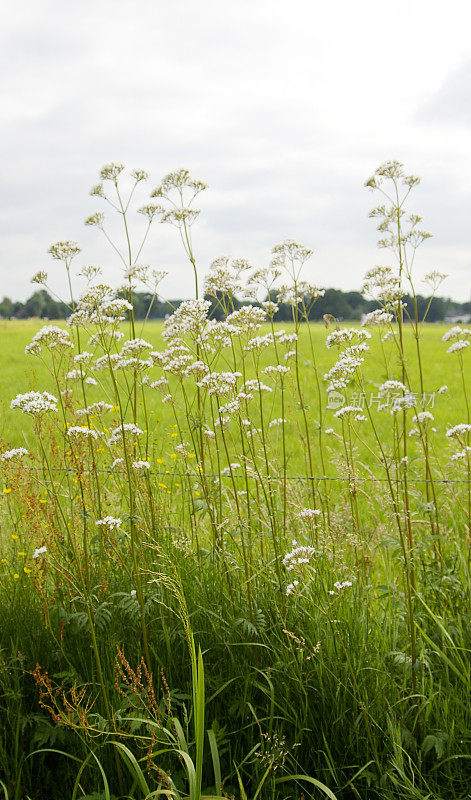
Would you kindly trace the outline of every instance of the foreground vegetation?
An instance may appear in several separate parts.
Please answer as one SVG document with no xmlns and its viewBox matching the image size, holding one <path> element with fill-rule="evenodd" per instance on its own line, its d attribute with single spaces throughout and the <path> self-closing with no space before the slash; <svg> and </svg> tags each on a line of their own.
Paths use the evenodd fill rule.
<svg viewBox="0 0 471 800">
<path fill-rule="evenodd" d="M 167 176 L 142 211 L 150 229 L 155 216 L 176 226 L 195 273 L 196 300 L 183 303 L 163 325 L 138 326 L 132 310 L 137 281 L 160 283 L 162 276 L 135 265 L 140 251 L 128 236 L 129 202 L 123 199 L 121 165 L 107 166 L 92 194 L 111 201 L 124 223 L 126 300 L 88 268 L 89 289 L 76 301 L 71 277 L 79 248 L 69 241 L 55 244 L 50 254 L 65 266 L 71 285 L 69 325 L 46 325 L 25 348 L 32 367 L 24 386 L 22 354 L 5 364 L 12 409 L 4 414 L 2 458 L 3 496 L 1 546 L 0 760 L 4 793 L 11 798 L 233 796 L 243 798 L 467 798 L 470 784 L 470 643 L 471 422 L 467 378 L 470 331 L 459 326 L 449 331 L 424 325 L 418 312 L 412 266 L 418 247 L 427 237 L 417 216 L 405 214 L 405 200 L 417 181 L 394 162 L 383 165 L 367 184 L 386 201 L 374 211 L 383 240 L 398 260 L 394 268 L 378 267 L 367 275 L 364 290 L 378 302 L 363 327 L 342 326 L 329 316 L 323 328 L 308 321 L 323 290 L 306 284 L 300 273 L 311 252 L 289 240 L 276 247 L 269 268 L 253 271 L 243 260 L 217 259 L 201 288 L 191 241 L 194 197 L 205 187 L 183 171 Z M 247 290 L 255 300 L 274 291 L 293 311 L 290 325 L 279 326 L 272 300 L 236 309 L 232 299 Z M 1 334 L 20 344 L 28 328 L 4 322 Z M 444 277 L 432 272 L 428 277 L 432 297 Z M 97 212 L 87 222 L 105 231 L 103 216 Z M 132 193 L 146 177 L 134 172 Z M 221 321 L 208 316 L 216 304 Z"/>
</svg>

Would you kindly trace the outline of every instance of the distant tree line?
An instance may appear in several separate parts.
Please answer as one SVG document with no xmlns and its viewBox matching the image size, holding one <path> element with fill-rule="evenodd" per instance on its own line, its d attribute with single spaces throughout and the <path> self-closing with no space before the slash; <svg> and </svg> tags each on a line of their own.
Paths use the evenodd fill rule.
<svg viewBox="0 0 471 800">
<path fill-rule="evenodd" d="M 310 314 L 311 320 L 321 320 L 325 314 L 330 314 L 341 320 L 360 320 L 363 315 L 378 307 L 377 301 L 367 300 L 360 292 L 352 291 L 347 292 L 331 288 L 326 290 L 324 295 L 313 304 Z M 0 318 L 26 319 L 35 317 L 45 319 L 64 319 L 72 312 L 68 305 L 52 297 L 43 289 L 34 292 L 26 302 L 14 301 L 5 296 L 0 303 Z M 181 300 L 162 301 L 145 292 L 137 292 L 133 295 L 135 319 L 163 319 L 173 311 L 180 304 Z M 460 303 L 441 297 L 435 297 L 431 302 L 427 317 L 429 322 L 439 322 L 448 317 L 465 317 L 471 313 L 471 302 Z M 275 319 L 288 322 L 292 317 L 291 307 L 287 304 L 281 304 Z M 430 297 L 417 296 L 419 318 L 422 318 L 430 302 Z M 213 316 L 217 319 L 222 319 L 224 315 L 222 303 L 209 297 L 212 303 Z M 407 294 L 404 299 L 412 314 L 413 300 Z M 272 293 L 271 299 L 276 301 L 276 293 Z M 236 300 L 236 308 L 243 304 Z"/>
</svg>

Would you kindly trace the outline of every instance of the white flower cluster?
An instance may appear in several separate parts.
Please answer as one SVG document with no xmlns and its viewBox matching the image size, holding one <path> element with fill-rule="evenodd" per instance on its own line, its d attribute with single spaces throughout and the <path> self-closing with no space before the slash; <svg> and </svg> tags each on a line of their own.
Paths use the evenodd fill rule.
<svg viewBox="0 0 471 800">
<path fill-rule="evenodd" d="M 367 313 L 362 324 L 363 327 L 376 326 L 381 326 L 389 324 L 393 319 L 393 315 L 388 312 L 381 309 L 375 309 L 374 311 Z"/>
<path fill-rule="evenodd" d="M 362 293 L 376 298 L 381 301 L 386 308 L 397 307 L 404 293 L 398 277 L 394 273 L 390 266 L 377 266 L 366 273 L 364 283 L 362 289 Z"/>
<path fill-rule="evenodd" d="M 75 311 L 66 321 L 69 326 L 74 326 L 93 324 L 103 327 L 110 325 L 115 325 L 119 322 L 124 320 L 126 311 L 132 310 L 132 305 L 127 300 L 120 298 L 111 299 L 115 291 L 111 287 L 105 284 L 99 284 L 89 287 L 80 298 Z"/>
<path fill-rule="evenodd" d="M 129 353 L 139 354 L 147 349 L 152 350 L 152 345 L 146 341 L 141 338 L 136 338 L 128 340 L 123 344 L 121 352 L 122 354 Z"/>
<path fill-rule="evenodd" d="M 139 470 L 150 469 L 150 463 L 147 461 L 143 460 L 133 461 L 132 465 L 134 469 Z"/>
<path fill-rule="evenodd" d="M 471 329 L 461 327 L 458 325 L 453 327 L 442 336 L 442 341 L 447 342 L 451 340 L 455 340 L 447 350 L 448 355 L 455 352 L 459 352 L 470 346 L 471 342 L 469 340 L 471 336 Z"/>
<path fill-rule="evenodd" d="M 452 344 L 446 351 L 448 354 L 452 354 L 452 353 L 461 351 L 465 349 L 470 346 L 470 342 L 467 340 L 460 339 Z"/>
<path fill-rule="evenodd" d="M 96 359 L 92 367 L 93 371 L 102 371 L 108 369 L 109 367 L 113 368 L 119 358 L 119 353 L 113 353 L 111 354 L 106 354 L 101 356 Z"/>
<path fill-rule="evenodd" d="M 185 375 L 195 374 L 198 378 L 208 373 L 210 370 L 209 366 L 204 362 L 199 360 L 190 364 L 185 371 Z"/>
<path fill-rule="evenodd" d="M 462 437 L 465 433 L 471 432 L 471 424 L 463 423 L 459 423 L 451 428 L 446 432 L 446 436 L 449 438 L 455 437 L 458 438 Z"/>
<path fill-rule="evenodd" d="M 87 427 L 77 426 L 70 426 L 67 431 L 67 435 L 72 437 L 79 438 L 92 438 L 97 441 L 99 435 L 97 431 Z"/>
<path fill-rule="evenodd" d="M 117 298 L 102 302 L 99 308 L 98 318 L 101 322 L 114 323 L 121 321 L 125 318 L 125 312 L 128 310 L 132 310 L 132 305 L 128 300 L 121 298 Z"/>
<path fill-rule="evenodd" d="M 104 413 L 113 410 L 113 406 L 110 404 L 103 401 L 98 401 L 85 408 L 76 410 L 75 413 L 78 416 L 87 416 Z"/>
<path fill-rule="evenodd" d="M 305 281 L 297 281 L 296 284 L 288 285 L 284 284 L 280 286 L 277 292 L 279 302 L 287 303 L 291 305 L 296 305 L 305 300 L 309 302 L 309 303 L 318 299 L 325 295 L 325 290 L 312 285 Z"/>
<path fill-rule="evenodd" d="M 238 462 L 234 462 L 229 465 L 231 466 L 226 467 L 221 470 L 221 474 L 227 476 L 231 474 L 231 472 L 241 468 L 241 464 Z"/>
<path fill-rule="evenodd" d="M 194 362 L 194 358 L 189 349 L 184 343 L 177 339 L 173 343 L 172 341 L 166 350 L 158 352 L 152 352 L 150 356 L 155 363 L 160 364 L 164 370 L 180 377 L 186 374 L 188 369 Z"/>
<path fill-rule="evenodd" d="M 219 416 L 227 413 L 231 414 L 235 414 L 240 411 L 241 407 L 243 403 L 253 399 L 253 394 L 244 392 L 239 392 L 235 398 L 227 403 L 219 407 L 218 410 Z"/>
<path fill-rule="evenodd" d="M 312 546 L 306 545 L 301 545 L 295 540 L 292 541 L 293 549 L 284 556 L 282 564 L 286 567 L 287 571 L 291 571 L 300 565 L 309 563 L 311 558 L 315 555 L 315 550 Z"/>
<path fill-rule="evenodd" d="M 57 411 L 57 398 L 47 392 L 40 392 L 32 391 L 24 394 L 19 394 L 10 402 L 10 409 L 19 408 L 22 413 L 34 415 L 40 415 L 52 411 Z"/>
<path fill-rule="evenodd" d="M 111 432 L 111 436 L 108 440 L 108 445 L 110 446 L 118 442 L 122 438 L 123 430 L 124 428 L 124 433 L 129 435 L 133 437 L 141 435 L 143 432 L 140 428 L 133 423 L 126 423 L 117 427 Z"/>
<path fill-rule="evenodd" d="M 413 417 L 413 422 L 417 422 L 421 424 L 426 423 L 430 421 L 434 421 L 434 417 L 432 413 L 427 411 L 422 411 Z"/>
<path fill-rule="evenodd" d="M 279 305 L 276 303 L 269 300 L 267 301 L 263 301 L 260 305 L 267 315 L 271 318 L 275 316 L 279 309 Z"/>
<path fill-rule="evenodd" d="M 235 259 L 231 259 L 226 256 L 222 256 L 212 262 L 204 282 L 204 294 L 209 296 L 218 297 L 218 292 L 226 295 L 233 296 L 242 291 L 242 284 L 240 278 L 241 271 L 247 266 L 245 261 Z"/>
<path fill-rule="evenodd" d="M 346 416 L 350 416 L 356 421 L 366 421 L 367 418 L 363 415 L 361 407 L 355 406 L 344 406 L 338 410 L 334 415 L 337 418 L 342 418 Z"/>
<path fill-rule="evenodd" d="M 299 580 L 294 580 L 293 582 L 288 584 L 286 588 L 286 595 L 289 596 L 299 585 Z"/>
<path fill-rule="evenodd" d="M 227 323 L 239 329 L 239 333 L 251 333 L 260 328 L 264 322 L 266 317 L 266 313 L 264 309 L 256 306 L 246 305 L 231 313 L 227 318 Z"/>
<path fill-rule="evenodd" d="M 32 555 L 32 558 L 36 560 L 41 555 L 45 554 L 47 552 L 47 548 L 46 546 L 42 546 L 40 547 L 35 549 Z"/>
<path fill-rule="evenodd" d="M 86 373 L 81 369 L 83 368 L 79 368 L 77 369 L 73 369 L 68 372 L 64 375 L 65 380 L 81 380 L 86 378 Z"/>
<path fill-rule="evenodd" d="M 132 369 L 136 372 L 149 369 L 153 366 L 153 361 L 151 358 L 147 359 L 141 359 L 134 357 L 127 357 L 121 353 L 119 353 L 113 364 L 113 370 L 116 371 L 120 369 Z"/>
<path fill-rule="evenodd" d="M 186 334 L 190 334 L 196 339 L 204 329 L 207 321 L 207 316 L 212 303 L 206 299 L 183 301 L 167 321 L 164 322 L 163 338 L 167 341 L 174 339 L 179 339 Z"/>
<path fill-rule="evenodd" d="M 362 329 L 354 328 L 346 329 L 348 328 L 342 328 L 334 331 L 327 336 L 326 343 L 327 348 L 331 348 L 333 346 L 340 346 L 349 342 L 350 342 L 355 338 L 359 343 L 371 338 L 371 333 Z"/>
<path fill-rule="evenodd" d="M 226 321 L 217 321 L 210 318 L 200 336 L 196 340 L 197 344 L 203 345 L 207 354 L 213 353 L 231 345 L 231 336 L 241 336 L 241 329 L 234 325 Z"/>
<path fill-rule="evenodd" d="M 345 589 L 350 587 L 353 586 L 352 581 L 346 580 L 342 582 L 338 581 L 337 580 L 334 584 L 334 589 L 328 591 L 330 595 L 336 595 L 336 589 L 339 593 Z"/>
<path fill-rule="evenodd" d="M 471 337 L 471 329 L 463 328 L 459 325 L 456 325 L 446 332 L 442 337 L 442 342 L 447 342 L 451 340 Z"/>
<path fill-rule="evenodd" d="M 115 518 L 111 516 L 107 516 L 100 520 L 97 520 L 95 524 L 98 526 L 102 526 L 107 528 L 111 530 L 115 529 L 121 526 L 122 522 L 121 518 Z"/>
<path fill-rule="evenodd" d="M 272 392 L 273 390 L 268 386 L 259 380 L 257 379 L 249 379 L 242 385 L 242 390 L 250 392 L 258 391 L 259 392 Z"/>
<path fill-rule="evenodd" d="M 275 365 L 270 365 L 261 371 L 264 374 L 275 377 L 278 375 L 284 375 L 291 371 L 289 367 L 279 364 Z"/>
<path fill-rule="evenodd" d="M 311 519 L 320 516 L 321 512 L 319 509 L 305 508 L 304 508 L 296 515 L 300 519 Z"/>
<path fill-rule="evenodd" d="M 291 344 L 296 341 L 297 341 L 298 337 L 296 333 L 287 333 L 283 328 L 282 330 L 268 333 L 262 336 L 255 337 L 249 340 L 244 348 L 245 351 L 261 350 L 279 344 Z"/>
<path fill-rule="evenodd" d="M 181 454 L 186 454 L 188 453 L 189 443 L 185 442 L 183 442 L 175 446 L 175 451 Z"/>
<path fill-rule="evenodd" d="M 25 347 L 25 354 L 32 354 L 36 355 L 42 352 L 43 347 L 51 349 L 58 348 L 73 348 L 74 346 L 70 338 L 68 331 L 55 325 L 46 325 L 34 335 L 30 344 Z"/>
<path fill-rule="evenodd" d="M 391 393 L 395 393 L 399 392 L 406 393 L 407 390 L 405 386 L 401 381 L 395 380 L 388 380 L 379 387 L 378 394 L 381 398 Z"/>
<path fill-rule="evenodd" d="M 92 358 L 92 354 L 86 351 L 83 352 L 76 355 L 75 354 L 73 361 L 77 364 L 89 364 Z"/>
<path fill-rule="evenodd" d="M 242 377 L 242 373 L 235 371 L 237 372 L 222 372 L 220 373 L 214 372 L 206 374 L 201 380 L 197 382 L 197 386 L 204 389 L 207 389 L 209 395 L 216 395 L 223 396 L 231 393 L 234 389 L 239 378 Z"/>
<path fill-rule="evenodd" d="M 287 423 L 287 420 L 283 418 L 277 418 L 270 421 L 269 426 L 270 428 L 275 427 L 282 426 L 282 425 Z"/>
<path fill-rule="evenodd" d="M 4 452 L 1 456 L 1 461 L 3 462 L 11 460 L 16 458 L 20 458 L 25 455 L 29 455 L 29 451 L 25 448 L 21 447 L 19 448 L 15 448 Z"/>
<path fill-rule="evenodd" d="M 451 456 L 451 460 L 454 461 L 465 459 L 470 456 L 471 452 L 471 446 L 465 446 L 463 450 L 457 452 Z"/>
<path fill-rule="evenodd" d="M 397 397 L 393 399 L 393 401 L 390 413 L 392 414 L 415 407 L 416 405 L 416 399 L 413 393 L 408 392 L 402 397 Z"/>
<path fill-rule="evenodd" d="M 163 377 L 149 384 L 150 389 L 151 388 L 158 388 L 167 386 L 169 382 L 165 377 Z"/>
<path fill-rule="evenodd" d="M 353 340 L 354 337 L 358 337 L 359 343 L 350 345 L 344 350 L 339 352 L 338 360 L 324 376 L 324 380 L 330 381 L 327 391 L 330 392 L 345 389 L 357 370 L 364 361 L 363 353 L 369 350 L 369 346 L 363 341 L 371 337 L 371 333 L 363 329 L 350 328 L 352 329 L 343 329 L 335 331 L 327 337 L 326 343 L 329 348 L 335 345 L 340 346 Z"/>
</svg>

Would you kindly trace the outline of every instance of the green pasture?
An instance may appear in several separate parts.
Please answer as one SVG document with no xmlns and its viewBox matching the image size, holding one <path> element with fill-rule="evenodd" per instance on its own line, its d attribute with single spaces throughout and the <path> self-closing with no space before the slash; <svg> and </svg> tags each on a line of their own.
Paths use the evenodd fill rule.
<svg viewBox="0 0 471 800">
<path fill-rule="evenodd" d="M 280 381 L 265 380 L 275 390 L 262 396 L 268 459 L 262 464 L 260 445 L 251 462 L 262 469 L 243 485 L 242 469 L 232 483 L 225 467 L 227 461 L 244 461 L 234 420 L 208 457 L 203 478 L 194 453 L 177 454 L 175 445 L 191 436 L 193 420 L 181 406 L 164 405 L 158 389 L 145 388 L 137 419 L 147 434 L 131 444 L 133 458 L 147 458 L 152 470 L 143 474 L 110 469 L 113 450 L 96 440 L 97 471 L 91 469 L 87 450 L 73 458 L 61 415 L 48 414 L 37 442 L 30 417 L 9 408 L 12 397 L 32 390 L 58 392 L 45 364 L 23 352 L 43 321 L 2 321 L 0 448 L 28 447 L 28 460 L 4 464 L 0 527 L 0 785 L 11 800 L 116 799 L 227 797 L 241 800 L 461 800 L 469 799 L 471 723 L 470 522 L 469 461 L 452 461 L 446 429 L 467 419 L 459 360 L 442 340 L 445 326 L 424 325 L 420 333 L 426 410 L 435 416 L 428 430 L 427 464 L 435 479 L 436 511 L 424 479 L 426 465 L 420 441 L 407 439 L 408 469 L 402 472 L 401 416 L 378 410 L 378 388 L 385 380 L 402 378 L 395 340 L 382 341 L 374 328 L 363 368 L 365 394 L 395 484 L 390 494 L 370 421 L 342 425 L 328 402 L 326 382 L 320 382 L 326 482 L 317 481 L 316 492 L 324 511 L 319 533 L 299 509 L 309 512 L 314 501 L 307 481 L 308 459 L 294 361 L 285 379 L 283 415 Z M 314 362 L 321 378 L 337 360 L 337 350 L 327 349 L 325 325 L 300 328 L 299 359 L 301 390 L 311 431 L 313 472 L 322 479 L 318 434 L 320 409 Z M 412 388 L 419 387 L 416 345 L 411 325 L 404 327 L 404 349 Z M 114 401 L 103 373 L 91 372 L 102 385 L 87 387 L 87 402 Z M 158 349 L 165 349 L 161 323 L 149 323 L 135 331 Z M 285 563 L 296 538 L 311 554 L 291 572 Z M 403 519 L 412 520 L 409 540 L 395 528 L 392 495 Z M 169 771 L 176 788 L 167 793 L 149 760 L 152 749 L 157 768 Z M 287 482 L 271 479 L 283 472 L 282 426 L 268 424 L 285 416 Z M 157 694 L 157 711 L 139 671 L 147 661 Z M 227 347 L 215 365 L 220 371 L 237 369 Z M 273 347 L 261 352 L 259 370 L 278 361 Z M 128 375 L 119 373 L 119 398 L 129 403 Z M 358 406 L 359 387 L 353 383 L 346 391 L 346 403 Z M 122 518 L 114 531 L 96 527 L 107 516 Z M 96 427 L 117 427 L 119 420 L 112 410 Z M 198 766 L 202 793 L 192 788 L 193 760 Z M 261 425 L 259 405 L 251 400 L 252 425 Z M 74 409 L 81 405 L 79 384 L 73 383 Z M 196 651 L 187 650 L 189 640 L 202 648 L 196 671 Z M 171 375 L 172 393 L 180 404 L 177 378 Z M 151 382 L 163 374 L 157 366 L 148 372 Z M 150 751 L 154 729 L 163 737 Z M 222 479 L 210 474 L 216 462 Z M 414 425 L 409 411 L 406 431 Z"/>
<path fill-rule="evenodd" d="M 34 389 L 54 391 L 53 381 L 46 367 L 37 357 L 24 355 L 24 348 L 45 322 L 33 319 L 22 321 L 0 321 L 1 342 L 0 367 L 2 376 L 0 400 L 0 438 L 5 445 L 18 446 L 31 444 L 31 424 L 29 418 L 9 409 L 10 400 L 18 394 Z M 421 347 L 427 408 L 434 414 L 436 431 L 435 438 L 436 455 L 440 453 L 446 445 L 445 433 L 448 426 L 463 421 L 465 410 L 460 373 L 456 356 L 446 354 L 447 345 L 441 341 L 447 326 L 430 324 L 422 326 Z M 367 381 L 366 398 L 371 405 L 377 426 L 386 436 L 391 424 L 391 415 L 386 411 L 377 411 L 377 389 L 385 379 L 400 378 L 400 369 L 394 343 L 390 341 L 381 344 L 378 331 L 374 331 L 370 341 L 371 351 L 367 356 L 363 370 Z M 171 409 L 161 403 L 159 394 L 147 393 L 148 414 L 152 421 L 153 457 L 165 457 L 174 420 Z M 314 430 L 317 426 L 318 414 L 318 402 L 309 337 L 306 329 L 302 326 L 299 345 L 302 388 Z M 336 350 L 326 348 L 325 343 L 329 330 L 321 323 L 310 325 L 318 371 L 321 376 L 333 365 L 337 356 Z M 287 453 L 289 466 L 295 471 L 303 470 L 303 464 L 298 445 L 299 434 L 293 424 L 287 425 Z M 138 326 L 137 333 L 153 344 L 156 349 L 165 349 L 165 343 L 162 337 L 162 322 L 151 322 Z M 286 380 L 285 415 L 289 422 L 297 415 L 297 398 L 293 373 Z M 410 371 L 414 384 L 418 386 L 415 352 L 416 345 L 412 330 L 409 325 L 405 330 L 406 351 L 410 356 Z M 327 384 L 323 382 L 324 429 L 333 428 L 337 431 L 341 426 L 334 416 L 335 408 L 329 408 L 327 400 Z M 275 418 L 281 414 L 280 395 L 278 389 L 267 399 L 268 417 Z M 105 398 L 101 386 L 89 388 L 89 403 Z M 359 387 L 352 384 L 347 391 L 347 402 L 354 404 L 358 403 Z M 262 366 L 274 363 L 274 354 L 269 350 L 262 354 Z M 374 456 L 359 444 L 362 455 L 369 463 L 374 462 Z M 149 372 L 151 381 L 160 376 L 161 370 L 157 367 Z M 447 394 L 439 395 L 437 390 L 445 384 L 448 388 Z M 232 369 L 233 363 L 220 364 L 220 369 Z M 278 329 L 292 330 L 292 326 L 277 324 Z M 384 364 L 383 353 L 388 363 L 387 373 Z M 443 451 L 444 465 L 448 459 Z"/>
</svg>

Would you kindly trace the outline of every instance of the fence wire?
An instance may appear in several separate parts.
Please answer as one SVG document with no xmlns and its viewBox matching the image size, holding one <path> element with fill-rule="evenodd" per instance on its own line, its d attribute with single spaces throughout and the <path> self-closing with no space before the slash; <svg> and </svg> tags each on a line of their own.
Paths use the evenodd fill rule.
<svg viewBox="0 0 471 800">
<path fill-rule="evenodd" d="M 284 481 L 313 482 L 317 481 L 354 483 L 361 482 L 389 482 L 388 477 L 366 476 L 358 476 L 296 475 L 264 475 L 258 476 L 254 474 L 242 474 L 234 472 L 234 478 L 248 478 L 252 480 Z M 424 483 L 445 484 L 471 484 L 471 479 L 425 478 L 414 478 L 408 477 L 408 483 L 415 484 Z M 196 479 L 203 476 L 197 472 L 159 472 L 152 470 L 146 470 L 145 474 L 149 476 L 167 478 L 171 477 Z M 45 470 L 39 467 L 29 466 L 24 468 L 31 471 L 42 472 L 57 472 L 71 474 L 78 473 L 74 468 L 56 467 L 49 467 Z M 109 469 L 92 467 L 84 470 L 84 474 L 99 473 L 113 475 L 127 475 L 124 470 Z M 212 479 L 232 479 L 231 474 L 205 473 L 204 477 Z M 398 481 L 396 476 L 390 479 L 393 483 Z"/>
</svg>

